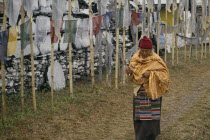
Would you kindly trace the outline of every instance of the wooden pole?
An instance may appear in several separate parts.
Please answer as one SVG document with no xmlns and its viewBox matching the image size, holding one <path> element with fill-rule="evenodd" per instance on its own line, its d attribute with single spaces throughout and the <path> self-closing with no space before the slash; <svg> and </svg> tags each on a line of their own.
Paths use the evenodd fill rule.
<svg viewBox="0 0 210 140">
<path fill-rule="evenodd" d="M 167 9 L 168 1 L 166 0 L 166 6 L 165 10 L 166 14 L 165 17 L 166 15 L 165 19 L 166 18 L 165 33 L 165 55 L 164 53 L 165 57 L 165 63 L 167 60 L 167 17 L 168 19 L 167 15 L 168 17 L 167 13 Z"/>
<path fill-rule="evenodd" d="M 126 80 L 125 76 L 127 75 L 125 75 L 126 63 L 126 49 L 125 51 L 126 47 L 125 36 L 126 32 L 125 34 L 126 30 L 126 27 L 123 27 L 123 72 L 122 70 L 123 78 L 123 84 L 125 84 L 125 78 Z"/>
<path fill-rule="evenodd" d="M 73 95 L 73 77 L 72 72 L 73 74 L 72 67 L 72 43 L 68 43 L 69 49 L 69 89 L 70 95 Z M 68 13 L 68 18 L 70 21 L 72 17 L 71 14 L 72 14 L 71 9 L 72 11 L 71 6 L 71 0 L 68 0 L 68 10 L 69 8 Z"/>
<path fill-rule="evenodd" d="M 136 25 L 136 44 L 135 42 L 136 46 L 136 53 L 138 50 L 138 44 L 139 46 L 138 41 L 138 25 Z M 138 1 L 136 0 L 136 12 L 137 14 L 139 9 L 138 6 Z"/>
<path fill-rule="evenodd" d="M 147 27 L 148 31 L 147 33 L 148 35 L 146 36 L 150 37 L 150 17 L 151 19 L 150 15 L 151 17 L 150 10 L 151 10 L 150 7 L 150 1 L 148 1 L 148 18 L 149 16 L 148 21 L 148 29 Z"/>
<path fill-rule="evenodd" d="M 108 34 L 107 30 L 105 31 L 106 35 L 106 55 L 108 56 L 109 55 L 108 50 L 109 50 L 108 47 L 109 47 L 108 44 Z M 106 66 L 106 82 L 108 86 L 109 84 L 109 75 L 108 66 Z M 108 64 L 107 61 L 106 63 Z M 108 61 L 109 61 L 109 60 L 108 59 Z"/>
<path fill-rule="evenodd" d="M 21 47 L 21 60 L 20 64 L 21 62 L 21 102 L 22 112 L 24 112 L 24 49 L 23 48 L 25 47 Z M 21 24 L 24 24 L 25 20 L 25 13 L 23 5 L 22 4 L 21 11 Z M 24 45 L 22 43 L 23 41 L 21 41 L 21 46 Z M 20 39 L 22 40 L 22 38 Z"/>
<path fill-rule="evenodd" d="M 30 29 L 30 38 L 31 46 L 30 44 L 31 52 L 31 65 L 32 79 L 32 90 L 33 104 L 34 112 L 36 112 L 37 108 L 36 104 L 36 100 L 35 85 L 35 80 L 34 65 L 34 57 L 33 42 L 33 37 L 32 22 L 32 18 L 31 16 Z"/>
<path fill-rule="evenodd" d="M 158 19 L 157 32 L 157 53 L 159 56 L 160 44 L 160 21 Z"/>
<path fill-rule="evenodd" d="M 179 63 L 178 36 L 176 36 L 176 34 L 177 32 L 175 33 L 176 42 L 175 42 L 176 43 L 176 64 L 178 64 Z M 179 25 L 179 15 L 180 15 L 179 9 L 180 9 L 180 5 L 179 5 L 179 8 L 177 9 L 178 11 L 177 11 L 177 15 L 176 18 L 178 19 L 176 20 L 176 24 L 178 28 L 178 25 Z M 177 31 L 177 30 L 176 30 Z"/>
<path fill-rule="evenodd" d="M 116 63 L 115 72 L 115 88 L 118 89 L 118 75 L 119 71 L 118 73 L 119 66 L 118 63 L 119 65 L 119 29 L 116 25 L 116 61 L 115 65 Z M 117 9 L 116 12 L 119 8 L 120 10 L 120 4 L 121 0 L 117 0 L 118 6 L 117 4 Z M 115 17 L 116 19 L 118 18 L 116 17 Z"/>
<path fill-rule="evenodd" d="M 175 63 L 174 62 L 174 56 L 175 42 L 175 34 L 174 36 L 175 32 L 174 34 L 174 29 L 173 27 L 172 40 L 172 65 L 173 67 Z M 172 16 L 172 25 L 174 28 L 174 4 L 173 2 Z"/>
<path fill-rule="evenodd" d="M 2 84 L 2 117 L 3 121 L 6 121 L 6 92 L 5 88 L 6 90 L 5 77 L 5 69 L 4 60 L 5 59 L 1 60 L 1 70 Z M 6 7 L 5 9 L 6 5 L 6 1 L 4 1 L 4 11 L 3 20 L 3 24 L 2 31 L 5 31 L 6 29 L 6 20 L 7 18 L 5 13 L 6 11 Z M 3 47 L 5 47 L 4 45 Z"/>
<path fill-rule="evenodd" d="M 186 38 L 187 35 L 187 31 L 186 33 L 187 27 L 187 22 L 186 24 L 187 16 L 188 9 L 185 9 L 184 20 L 184 24 L 185 22 L 184 27 L 184 35 Z M 186 41 L 184 41 L 184 60 L 185 64 L 187 60 L 187 52 Z"/>
<path fill-rule="evenodd" d="M 90 48 L 91 62 L 91 75 L 92 85 L 92 89 L 94 89 L 95 80 L 94 75 L 94 55 L 93 40 L 91 35 L 90 40 Z M 92 0 L 89 0 L 89 17 L 91 20 L 92 16 Z"/>
<path fill-rule="evenodd" d="M 53 107 L 54 103 L 54 37 L 53 35 L 53 39 L 51 43 L 51 104 Z M 52 25 L 54 28 L 54 23 L 53 22 L 55 21 L 52 21 Z M 54 7 L 54 6 L 52 6 L 52 11 Z M 53 18 L 54 14 L 53 16 L 52 14 L 52 20 Z M 52 0 L 52 5 L 53 5 L 53 1 Z"/>
</svg>

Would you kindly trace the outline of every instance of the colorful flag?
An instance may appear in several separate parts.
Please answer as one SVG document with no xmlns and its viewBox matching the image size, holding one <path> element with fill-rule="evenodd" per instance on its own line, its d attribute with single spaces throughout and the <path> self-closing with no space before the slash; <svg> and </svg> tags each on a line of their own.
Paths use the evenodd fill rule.
<svg viewBox="0 0 210 140">
<path fill-rule="evenodd" d="M 173 5 L 174 3 L 174 10 L 178 9 L 177 8 L 177 0 L 174 0 Z"/>
<path fill-rule="evenodd" d="M 77 20 L 66 20 L 65 23 L 65 28 L 64 33 L 65 31 L 64 36 L 64 43 L 70 43 L 75 42 L 75 38 L 77 30 Z"/>
<path fill-rule="evenodd" d="M 18 33 L 17 29 L 18 31 L 17 27 L 11 27 L 9 30 L 9 38 L 8 45 L 7 56 L 11 56 L 15 54 L 16 53 L 17 43 Z"/>
<path fill-rule="evenodd" d="M 3 31 L 1 32 L 0 33 L 0 60 L 6 60 L 7 54 L 8 40 L 8 31 Z"/>
<path fill-rule="evenodd" d="M 93 31 L 92 29 L 93 32 L 93 35 L 97 35 L 99 33 L 101 26 L 102 20 L 102 16 L 100 15 L 101 16 L 96 16 L 92 18 L 92 22 L 93 26 L 92 25 L 93 29 L 92 27 Z"/>
<path fill-rule="evenodd" d="M 62 25 L 62 20 L 64 11 L 65 13 L 66 7 L 66 0 L 54 0 L 52 4 L 53 4 L 52 7 L 52 19 L 54 22 L 55 34 L 58 36 L 60 36 L 60 28 Z"/>
<path fill-rule="evenodd" d="M 77 48 L 85 47 L 89 46 L 90 41 L 88 40 L 90 40 L 89 27 L 89 18 L 86 18 L 82 19 L 78 19 L 77 24 L 77 29 L 75 41 L 75 44 Z"/>
<path fill-rule="evenodd" d="M 171 5 L 173 2 L 173 0 L 167 0 L 167 7 L 166 7 L 169 12 L 171 12 L 170 7 L 171 9 Z"/>
<path fill-rule="evenodd" d="M 4 3 L 2 2 L 0 2 L 0 13 L 3 13 L 4 11 Z"/>
<path fill-rule="evenodd" d="M 36 26 L 35 41 L 35 45 L 38 46 L 42 43 L 44 43 L 45 40 L 47 36 L 47 28 L 48 24 L 45 24 L 50 22 L 48 17 L 42 16 L 38 16 L 36 19 Z"/>
<path fill-rule="evenodd" d="M 131 12 L 129 6 L 129 1 L 127 0 L 125 0 L 124 7 L 123 20 L 123 26 L 129 26 L 131 23 Z"/>
<path fill-rule="evenodd" d="M 50 22 L 50 27 L 51 25 L 50 29 L 51 41 L 51 43 L 57 43 L 58 41 L 58 37 L 55 32 L 54 22 L 52 19 Z M 60 31 L 61 30 L 63 25 L 63 20 L 60 27 Z"/>
<path fill-rule="evenodd" d="M 106 14 L 107 4 L 108 0 L 103 0 L 103 3 L 101 0 L 101 15 L 102 15 Z"/>
<path fill-rule="evenodd" d="M 161 9 L 161 0 L 158 0 L 158 11 L 162 10 Z"/>
<path fill-rule="evenodd" d="M 116 23 L 118 28 L 124 27 L 123 26 L 123 15 L 124 11 L 122 7 L 119 9 L 117 9 L 117 15 L 116 20 L 117 18 L 117 23 Z"/>
<path fill-rule="evenodd" d="M 144 13 L 139 13 L 139 23 L 143 23 L 144 19 Z"/>
<path fill-rule="evenodd" d="M 134 12 L 133 11 L 131 17 L 132 17 L 131 21 L 132 19 L 132 25 L 135 26 L 139 25 L 139 13 Z"/>
<path fill-rule="evenodd" d="M 102 29 L 104 29 L 108 30 L 110 26 L 110 22 L 113 17 L 113 12 L 108 12 L 102 16 Z"/>
<path fill-rule="evenodd" d="M 16 26 L 16 25 L 20 11 L 21 6 L 22 2 L 22 0 L 7 0 L 6 9 L 6 13 L 5 13 L 6 15 L 9 19 L 9 24 L 12 26 Z"/>
<path fill-rule="evenodd" d="M 23 0 L 23 4 L 24 8 L 27 12 L 28 17 L 29 16 L 34 15 L 32 14 L 33 10 L 33 6 L 34 0 Z"/>
<path fill-rule="evenodd" d="M 25 49 L 26 46 L 30 44 L 30 29 L 31 19 L 30 19 L 24 23 L 20 25 L 20 30 L 21 30 L 20 34 L 21 40 L 21 48 L 24 49 Z"/>
<path fill-rule="evenodd" d="M 179 11 L 180 15 L 179 15 L 182 19 L 183 12 L 185 7 L 186 1 L 182 0 L 181 2 L 180 0 L 179 7 Z"/>
</svg>

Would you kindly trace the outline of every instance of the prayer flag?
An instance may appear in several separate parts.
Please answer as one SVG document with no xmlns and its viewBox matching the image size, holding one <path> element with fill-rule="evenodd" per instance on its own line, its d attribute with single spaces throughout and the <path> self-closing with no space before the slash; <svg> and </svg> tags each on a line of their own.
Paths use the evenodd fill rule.
<svg viewBox="0 0 210 140">
<path fill-rule="evenodd" d="M 21 30 L 20 34 L 21 40 L 21 48 L 24 49 L 25 49 L 26 46 L 30 44 L 30 28 L 31 20 L 30 19 L 24 23 L 20 25 L 20 30 Z"/>
<path fill-rule="evenodd" d="M 167 0 L 167 7 L 166 7 L 169 12 L 171 12 L 170 8 L 172 3 L 173 3 L 173 0 Z"/>
<path fill-rule="evenodd" d="M 183 13 L 185 7 L 186 1 L 182 0 L 181 2 L 180 0 L 179 7 L 180 7 L 179 10 L 180 15 L 178 16 L 182 17 Z"/>
<path fill-rule="evenodd" d="M 7 56 L 11 56 L 15 54 L 16 53 L 17 43 L 18 34 L 17 27 L 11 27 L 9 30 L 9 38 L 8 45 Z"/>
<path fill-rule="evenodd" d="M 129 26 L 131 22 L 131 12 L 129 8 L 129 4 L 128 0 L 125 0 L 124 6 L 123 19 L 123 26 Z"/>
<path fill-rule="evenodd" d="M 12 26 L 16 26 L 17 20 L 19 15 L 22 2 L 22 0 L 7 0 L 6 9 L 6 13 L 5 13 L 6 15 L 9 19 L 9 24 Z"/>
<path fill-rule="evenodd" d="M 106 29 L 107 30 L 110 26 L 110 22 L 113 16 L 113 12 L 107 12 L 106 14 L 102 15 L 102 29 Z"/>
<path fill-rule="evenodd" d="M 162 10 L 161 9 L 161 0 L 158 0 L 158 11 Z"/>
<path fill-rule="evenodd" d="M 2 2 L 0 2 L 0 12 L 3 13 L 4 11 L 4 3 Z"/>
<path fill-rule="evenodd" d="M 139 13 L 139 23 L 143 23 L 144 19 L 144 13 Z"/>
<path fill-rule="evenodd" d="M 101 26 L 102 20 L 102 16 L 100 15 L 101 16 L 96 16 L 92 18 L 92 23 L 93 27 L 92 25 L 93 29 L 92 27 L 93 35 L 97 35 L 99 33 Z"/>
<path fill-rule="evenodd" d="M 117 20 L 117 24 L 116 22 L 117 26 L 118 27 L 120 28 L 123 27 L 123 13 L 124 11 L 122 7 L 119 9 L 117 9 L 117 18 L 116 16 Z"/>
<path fill-rule="evenodd" d="M 24 8 L 27 12 L 28 17 L 29 16 L 34 15 L 32 14 L 33 10 L 33 6 L 34 0 L 23 0 L 23 4 Z"/>
<path fill-rule="evenodd" d="M 106 14 L 107 2 L 109 0 L 103 0 L 103 3 L 101 0 L 101 15 L 102 15 Z"/>
<path fill-rule="evenodd" d="M 55 0 L 53 1 L 52 10 L 52 20 L 55 22 L 53 23 L 54 25 L 55 30 L 54 28 L 55 32 L 55 33 L 58 37 L 60 34 L 60 28 L 62 25 L 62 20 L 64 11 L 65 13 L 66 7 L 66 0 Z"/>
<path fill-rule="evenodd" d="M 50 22 L 51 27 L 50 30 L 51 39 L 51 43 L 57 43 L 58 41 L 58 37 L 55 33 L 54 21 L 52 19 Z M 63 20 L 60 27 L 60 31 L 61 30 L 63 25 Z"/>
<path fill-rule="evenodd" d="M 39 15 L 36 19 L 36 26 L 35 41 L 35 45 L 39 45 L 38 46 L 42 43 L 44 43 L 45 40 L 47 35 L 47 28 L 48 24 L 45 24 L 50 22 L 48 17 L 40 16 Z"/>
<path fill-rule="evenodd" d="M 132 18 L 132 24 L 133 26 L 137 26 L 139 23 L 139 13 L 134 12 L 133 11 L 131 16 Z"/>
<path fill-rule="evenodd" d="M 75 42 L 75 38 L 77 30 L 77 20 L 66 20 L 65 23 L 65 28 L 64 33 L 65 31 L 64 36 L 64 43 L 70 43 Z"/>
<path fill-rule="evenodd" d="M 7 49 L 8 45 L 7 47 L 8 43 L 8 31 L 4 31 L 0 32 L 0 60 L 6 60 L 7 54 Z"/>
</svg>

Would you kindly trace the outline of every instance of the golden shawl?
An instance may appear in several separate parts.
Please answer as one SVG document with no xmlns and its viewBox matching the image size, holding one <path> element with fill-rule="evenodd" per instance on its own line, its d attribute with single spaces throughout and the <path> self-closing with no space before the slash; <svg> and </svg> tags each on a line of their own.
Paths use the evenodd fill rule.
<svg viewBox="0 0 210 140">
<path fill-rule="evenodd" d="M 152 56 L 150 56 L 146 58 L 140 58 L 139 56 L 139 52 L 137 52 L 132 58 L 130 61 L 130 66 L 129 64 L 130 69 L 132 69 L 134 73 L 132 79 L 133 82 L 139 85 L 144 85 L 148 97 L 149 97 L 153 100 L 158 98 L 162 96 L 163 93 L 167 90 L 168 90 L 169 80 L 169 72 L 165 64 L 161 58 L 155 53 L 153 52 Z M 150 71 L 151 72 L 149 78 L 145 78 L 142 76 L 146 71 Z"/>
</svg>

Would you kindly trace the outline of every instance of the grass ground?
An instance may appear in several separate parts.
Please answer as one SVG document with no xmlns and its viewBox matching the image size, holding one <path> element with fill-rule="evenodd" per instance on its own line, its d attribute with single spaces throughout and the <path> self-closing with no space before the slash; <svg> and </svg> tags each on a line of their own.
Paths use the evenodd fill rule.
<svg viewBox="0 0 210 140">
<path fill-rule="evenodd" d="M 118 91 L 113 87 L 108 87 L 104 81 L 100 82 L 96 82 L 95 90 L 92 92 L 90 80 L 82 80 L 82 81 L 74 83 L 74 95 L 69 97 L 68 88 L 55 92 L 54 107 L 51 106 L 50 92 L 43 92 L 37 93 L 37 112 L 33 113 L 31 93 L 28 93 L 25 98 L 25 112 L 21 113 L 20 99 L 19 95 L 14 95 L 7 98 L 7 122 L 0 122 L 0 140 L 35 140 L 39 139 L 54 140 L 96 140 L 100 139 L 111 140 L 133 140 L 134 138 L 132 115 L 132 83 L 120 84 Z M 161 134 L 157 139 L 164 140 L 176 140 L 185 139 L 206 140 L 210 139 L 210 119 L 209 121 L 210 112 L 210 56 L 209 56 L 201 61 L 193 58 L 190 62 L 187 57 L 187 63 L 183 63 L 183 57 L 180 57 L 180 61 L 178 65 L 172 66 L 170 61 L 166 61 L 170 72 L 170 90 L 164 94 L 163 99 L 161 126 Z M 169 54 L 168 59 L 170 60 L 171 56 Z"/>
</svg>

